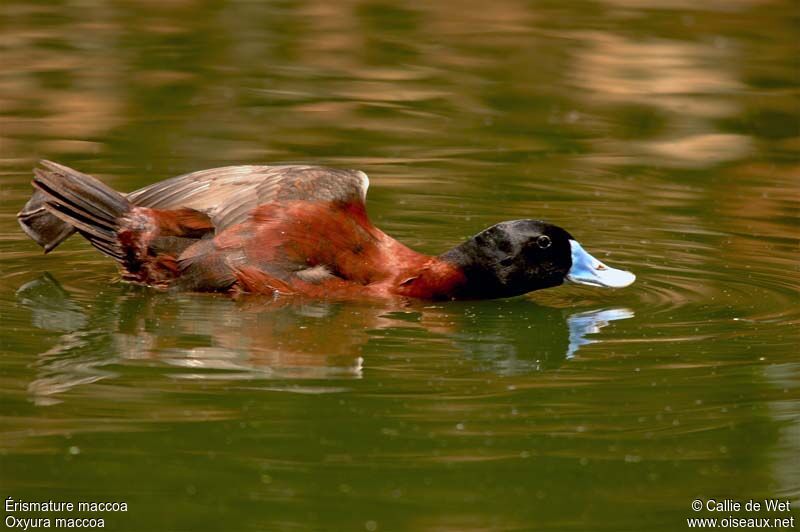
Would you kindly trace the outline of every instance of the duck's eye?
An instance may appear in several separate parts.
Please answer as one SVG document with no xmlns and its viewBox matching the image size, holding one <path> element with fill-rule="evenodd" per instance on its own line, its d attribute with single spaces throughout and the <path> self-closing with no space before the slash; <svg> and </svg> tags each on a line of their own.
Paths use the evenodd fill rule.
<svg viewBox="0 0 800 532">
<path fill-rule="evenodd" d="M 542 249 L 546 249 L 550 247 L 552 243 L 551 239 L 548 235 L 542 235 L 537 238 L 537 245 Z"/>
</svg>

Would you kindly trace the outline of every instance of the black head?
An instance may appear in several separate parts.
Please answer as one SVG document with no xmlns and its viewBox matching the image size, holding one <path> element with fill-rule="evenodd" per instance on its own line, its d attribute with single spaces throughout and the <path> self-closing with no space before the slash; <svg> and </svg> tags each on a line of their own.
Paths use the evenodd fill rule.
<svg viewBox="0 0 800 532">
<path fill-rule="evenodd" d="M 562 228 L 542 221 L 530 220 L 514 220 L 497 224 L 481 232 L 462 244 L 440 256 L 442 260 L 456 264 L 464 273 L 467 280 L 456 297 L 463 298 L 491 298 L 515 296 L 540 289 L 561 285 L 572 267 L 570 234 Z"/>
</svg>

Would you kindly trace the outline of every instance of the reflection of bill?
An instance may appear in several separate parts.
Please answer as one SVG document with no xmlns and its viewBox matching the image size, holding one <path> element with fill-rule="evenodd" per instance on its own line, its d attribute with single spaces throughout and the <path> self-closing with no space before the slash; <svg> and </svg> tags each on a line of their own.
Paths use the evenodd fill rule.
<svg viewBox="0 0 800 532">
<path fill-rule="evenodd" d="M 634 317 L 634 312 L 628 309 L 620 308 L 614 309 L 595 310 L 573 314 L 567 318 L 567 324 L 569 331 L 569 348 L 566 354 L 566 358 L 572 358 L 581 346 L 596 342 L 599 340 L 586 338 L 587 335 L 596 334 L 611 321 L 627 319 Z"/>
<path fill-rule="evenodd" d="M 426 341 L 434 351 L 444 348 L 446 355 L 465 360 L 484 369 L 501 374 L 530 372 L 556 367 L 575 354 L 581 346 L 597 341 L 586 338 L 614 320 L 631 318 L 634 313 L 625 309 L 610 309 L 566 315 L 564 310 L 541 306 L 525 298 L 488 302 L 454 302 L 436 305 L 403 302 L 362 304 L 324 301 L 276 300 L 264 297 L 249 297 L 239 300 L 210 295 L 160 293 L 123 285 L 103 293 L 75 298 L 47 274 L 22 286 L 17 292 L 17 300 L 31 311 L 33 326 L 61 334 L 55 346 L 39 355 L 36 378 L 28 387 L 38 405 L 56 401 L 59 392 L 119 375 L 112 367 L 131 360 L 154 360 L 175 369 L 169 373 L 172 378 L 224 381 L 286 379 L 324 380 L 362 378 L 365 347 L 374 353 L 409 350 L 413 344 L 415 353 L 424 353 Z M 308 393 L 332 391 L 316 383 L 301 389 Z"/>
<path fill-rule="evenodd" d="M 451 335 L 466 354 L 481 361 L 493 371 L 506 375 L 557 368 L 566 360 L 574 357 L 581 346 L 600 341 L 586 337 L 597 333 L 612 321 L 633 317 L 633 312 L 627 309 L 604 309 L 574 313 L 568 309 L 558 309 L 538 305 L 527 299 L 521 298 L 492 305 L 485 304 L 475 305 L 462 313 L 462 326 Z M 454 313 L 458 308 L 452 303 L 449 307 Z"/>
</svg>

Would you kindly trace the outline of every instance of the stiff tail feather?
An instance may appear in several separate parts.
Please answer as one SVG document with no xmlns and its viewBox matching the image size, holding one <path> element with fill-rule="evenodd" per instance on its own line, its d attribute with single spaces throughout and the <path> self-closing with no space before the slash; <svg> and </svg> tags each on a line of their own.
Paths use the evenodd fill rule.
<svg viewBox="0 0 800 532">
<path fill-rule="evenodd" d="M 45 242 L 45 250 L 51 249 L 70 234 L 71 227 L 87 239 L 99 251 L 120 261 L 124 262 L 124 254 L 117 239 L 120 219 L 133 207 L 123 195 L 115 191 L 95 178 L 59 164 L 48 161 L 41 161 L 41 167 L 34 170 L 33 184 L 42 195 L 32 210 L 20 212 L 20 221 L 39 222 L 40 226 L 28 226 L 25 231 L 41 244 L 40 240 Z M 69 225 L 66 229 L 45 217 L 46 213 L 53 216 Z M 28 206 L 36 199 L 35 194 Z M 33 227 L 34 235 L 29 230 Z"/>
<path fill-rule="evenodd" d="M 47 196 L 39 190 L 35 190 L 31 197 L 17 216 L 20 225 L 26 234 L 48 253 L 54 249 L 62 242 L 70 236 L 75 233 L 75 228 L 50 213 L 45 204 Z"/>
</svg>

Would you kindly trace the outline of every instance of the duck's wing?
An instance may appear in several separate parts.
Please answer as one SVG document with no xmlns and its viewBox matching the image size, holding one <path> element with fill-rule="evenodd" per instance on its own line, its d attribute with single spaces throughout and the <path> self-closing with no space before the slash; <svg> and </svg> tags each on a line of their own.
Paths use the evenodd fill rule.
<svg viewBox="0 0 800 532">
<path fill-rule="evenodd" d="M 314 166 L 288 165 L 282 166 L 248 166 L 223 167 L 193 172 L 156 183 L 131 193 L 126 197 L 132 204 L 157 209 L 173 209 L 185 207 L 202 211 L 210 217 L 218 234 L 222 229 L 245 222 L 255 208 L 268 203 L 294 201 L 323 201 L 364 204 L 369 183 L 367 175 L 362 171 Z"/>
<path fill-rule="evenodd" d="M 168 210 L 184 207 L 195 209 L 208 214 L 218 233 L 225 228 L 245 221 L 252 211 L 261 205 L 277 201 L 297 200 L 314 201 L 340 201 L 344 203 L 364 203 L 369 182 L 368 177 L 361 171 L 297 165 L 273 166 L 256 166 L 248 165 L 223 167 L 193 172 L 161 181 L 127 194 L 127 200 L 137 206 Z M 20 223 L 26 233 L 49 252 L 74 233 L 74 229 L 44 209 L 44 194 L 37 189 L 18 215 Z M 75 171 L 48 161 L 41 161 L 45 168 Z"/>
</svg>

